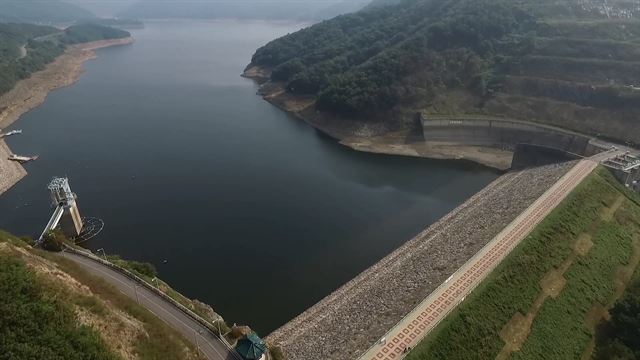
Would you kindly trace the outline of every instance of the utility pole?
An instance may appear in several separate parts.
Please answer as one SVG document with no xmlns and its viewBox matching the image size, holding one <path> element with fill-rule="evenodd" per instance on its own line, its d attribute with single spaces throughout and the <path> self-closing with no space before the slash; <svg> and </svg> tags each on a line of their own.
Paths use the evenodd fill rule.
<svg viewBox="0 0 640 360">
<path fill-rule="evenodd" d="M 136 298 L 137 303 L 140 304 L 140 303 L 137 291 L 137 286 L 134 282 L 133 286 Z"/>
<path fill-rule="evenodd" d="M 195 342 L 197 349 L 198 353 L 200 353 L 200 350 L 198 340 L 198 335 L 196 331 L 194 329 L 194 334 Z"/>
</svg>

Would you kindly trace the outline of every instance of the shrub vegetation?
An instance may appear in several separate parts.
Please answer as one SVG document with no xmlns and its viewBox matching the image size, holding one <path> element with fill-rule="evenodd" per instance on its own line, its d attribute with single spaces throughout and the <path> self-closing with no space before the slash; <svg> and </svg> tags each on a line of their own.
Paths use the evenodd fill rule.
<svg viewBox="0 0 640 360">
<path fill-rule="evenodd" d="M 42 281 L 21 261 L 6 254 L 0 254 L 0 315 L 0 359 L 90 359 L 103 360 L 120 358 L 109 351 L 97 332 L 86 326 L 77 324 L 75 314 L 70 303 L 63 301 L 56 296 L 56 291 Z"/>
</svg>

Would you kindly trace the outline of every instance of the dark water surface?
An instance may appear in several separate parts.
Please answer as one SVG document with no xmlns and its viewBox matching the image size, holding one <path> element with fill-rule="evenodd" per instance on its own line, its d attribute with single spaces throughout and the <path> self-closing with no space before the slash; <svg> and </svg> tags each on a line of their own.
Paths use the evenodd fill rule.
<svg viewBox="0 0 640 360">
<path fill-rule="evenodd" d="M 0 198 L 0 227 L 16 234 L 38 235 L 51 213 L 47 184 L 51 177 L 68 175 L 83 216 L 101 217 L 107 223 L 103 234 L 86 245 L 92 249 L 103 248 L 109 253 L 155 263 L 162 277 L 186 295 L 207 302 L 231 322 L 246 323 L 264 335 L 284 323 L 406 241 L 497 177 L 497 173 L 468 164 L 357 153 L 341 146 L 258 98 L 255 84 L 239 76 L 255 49 L 272 39 L 298 29 L 301 25 L 258 22 L 164 22 L 147 24 L 146 29 L 134 31 L 135 45 L 99 50 L 99 58 L 86 64 L 87 71 L 76 85 L 53 92 L 42 106 L 23 116 L 12 128 L 23 128 L 25 134 L 9 138 L 8 143 L 19 154 L 40 154 L 40 159 L 26 166 L 29 176 Z"/>
</svg>

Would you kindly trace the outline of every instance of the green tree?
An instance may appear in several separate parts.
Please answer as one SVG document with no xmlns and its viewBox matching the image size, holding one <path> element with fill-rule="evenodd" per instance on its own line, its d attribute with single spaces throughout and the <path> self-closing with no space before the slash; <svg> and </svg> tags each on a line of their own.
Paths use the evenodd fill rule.
<svg viewBox="0 0 640 360">
<path fill-rule="evenodd" d="M 626 291 L 624 295 L 615 305 L 610 311 L 611 317 L 610 321 L 601 327 L 598 335 L 599 339 L 596 354 L 596 359 L 640 359 L 640 281 L 635 281 Z"/>
<path fill-rule="evenodd" d="M 42 245 L 43 248 L 49 251 L 59 252 L 63 250 L 64 244 L 69 242 L 66 236 L 58 229 L 55 229 L 48 232 L 43 236 Z"/>
</svg>

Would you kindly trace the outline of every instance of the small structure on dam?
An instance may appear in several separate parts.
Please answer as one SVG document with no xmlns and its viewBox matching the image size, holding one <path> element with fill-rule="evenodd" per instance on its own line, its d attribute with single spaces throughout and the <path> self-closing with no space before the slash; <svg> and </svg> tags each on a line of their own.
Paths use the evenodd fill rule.
<svg viewBox="0 0 640 360">
<path fill-rule="evenodd" d="M 626 153 L 607 160 L 602 163 L 605 167 L 609 168 L 616 178 L 626 186 L 632 188 L 635 192 L 640 192 L 640 157 L 632 155 L 630 153 Z"/>
<path fill-rule="evenodd" d="M 83 222 L 76 201 L 77 197 L 76 194 L 71 191 L 68 178 L 55 178 L 49 183 L 48 188 L 51 193 L 52 204 L 55 206 L 63 207 L 64 211 L 60 221 L 60 227 L 65 234 L 71 237 L 77 236 L 82 232 L 83 226 Z"/>
<path fill-rule="evenodd" d="M 53 178 L 47 187 L 50 192 L 52 204 L 55 209 L 50 219 L 37 242 L 41 242 L 45 234 L 53 229 L 60 228 L 65 235 L 70 238 L 76 238 L 82 233 L 83 227 L 83 222 L 76 202 L 77 198 L 76 194 L 71 191 L 68 178 Z"/>
<path fill-rule="evenodd" d="M 104 229 L 104 223 L 101 219 L 92 217 L 86 218 L 81 217 L 79 209 L 77 205 L 77 195 L 71 191 L 68 178 L 55 177 L 47 186 L 49 190 L 54 211 L 49 221 L 38 239 L 36 243 L 41 244 L 45 235 L 50 231 L 59 228 L 66 237 L 75 241 L 76 244 L 84 242 L 98 235 Z"/>
</svg>

